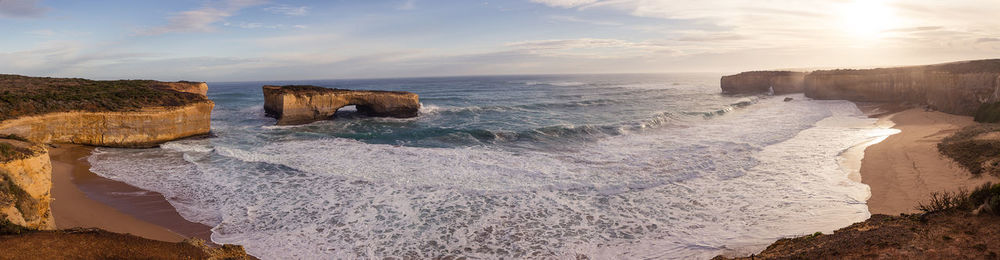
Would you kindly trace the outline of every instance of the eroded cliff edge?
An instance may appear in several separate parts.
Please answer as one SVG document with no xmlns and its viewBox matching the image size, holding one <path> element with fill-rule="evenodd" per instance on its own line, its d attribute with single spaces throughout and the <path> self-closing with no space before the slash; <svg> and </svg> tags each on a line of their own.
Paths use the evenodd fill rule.
<svg viewBox="0 0 1000 260">
<path fill-rule="evenodd" d="M 51 187 L 51 172 L 52 168 L 47 150 L 41 145 L 10 139 L 0 139 L 0 221 L 33 229 L 49 230 L 55 228 L 54 220 L 49 206 L 51 201 L 50 191 Z"/>
<path fill-rule="evenodd" d="M 855 70 L 823 70 L 803 73 L 803 79 L 800 83 L 789 79 L 789 75 L 796 72 L 751 72 L 722 77 L 722 91 L 729 93 L 755 93 L 766 92 L 768 88 L 762 86 L 769 84 L 774 87 L 775 94 L 783 94 L 804 92 L 807 97 L 817 99 L 831 99 L 870 102 L 903 102 L 918 105 L 925 105 L 943 112 L 961 115 L 976 115 L 984 104 L 992 104 L 1000 101 L 1000 59 L 965 61 L 933 65 Z"/>
<path fill-rule="evenodd" d="M 779 95 L 793 93 L 799 93 L 803 92 L 804 80 L 806 73 L 802 72 L 782 71 L 756 71 L 752 72 L 745 72 L 735 75 L 721 77 L 721 87 L 724 93 L 734 94 L 755 93 L 759 93 L 773 91 L 773 94 Z"/>
<path fill-rule="evenodd" d="M 199 82 L 162 82 L 147 80 L 131 80 L 99 81 L 70 78 L 48 78 L 11 75 L 0 75 L 0 134 L 24 137 L 33 142 L 46 143 L 69 143 L 98 146 L 123 147 L 150 147 L 171 140 L 209 133 L 211 112 L 215 104 L 206 98 L 207 84 Z"/>
<path fill-rule="evenodd" d="M 263 92 L 265 100 L 264 108 L 267 115 L 278 119 L 277 125 L 286 125 L 303 124 L 328 119 L 334 115 L 337 110 L 345 106 L 355 105 L 359 113 L 371 116 L 404 118 L 417 117 L 420 106 L 418 94 L 399 91 L 378 91 L 333 89 L 314 86 L 263 86 Z"/>
</svg>

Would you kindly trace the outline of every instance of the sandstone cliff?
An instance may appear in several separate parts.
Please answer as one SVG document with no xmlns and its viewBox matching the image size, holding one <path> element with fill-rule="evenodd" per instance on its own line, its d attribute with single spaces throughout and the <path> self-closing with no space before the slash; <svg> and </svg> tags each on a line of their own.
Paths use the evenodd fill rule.
<svg viewBox="0 0 1000 260">
<path fill-rule="evenodd" d="M 208 85 L 204 82 L 193 82 L 182 81 L 178 82 L 155 82 L 151 83 L 150 87 L 157 89 L 174 91 L 188 93 L 198 94 L 204 97 L 208 96 L 207 95 Z"/>
<path fill-rule="evenodd" d="M 855 101 L 894 102 L 906 102 L 914 104 L 927 105 L 943 112 L 962 115 L 974 115 L 981 105 L 1000 101 L 1000 60 L 983 60 L 935 65 L 863 70 L 837 70 L 813 72 L 806 76 L 805 85 L 805 96 L 816 99 L 841 99 Z"/>
<path fill-rule="evenodd" d="M 49 207 L 51 200 L 50 196 L 51 180 L 51 166 L 48 154 L 44 147 L 37 144 L 6 139 L 0 139 L 0 144 L 8 148 L 16 148 L 19 156 L 0 158 L 0 221 L 6 221 L 13 224 L 34 229 L 51 229 L 55 227 L 54 220 Z"/>
<path fill-rule="evenodd" d="M 0 121 L 0 134 L 12 134 L 26 138 L 34 142 L 45 143 L 69 143 L 98 146 L 121 147 L 151 147 L 164 142 L 191 136 L 207 134 L 210 130 L 211 112 L 215 104 L 209 100 L 177 107 L 150 107 L 130 112 L 85 112 L 81 111 L 52 113 Z"/>
<path fill-rule="evenodd" d="M 957 62 L 933 65 L 857 70 L 824 70 L 805 73 L 803 81 L 797 81 L 786 72 L 752 72 L 722 77 L 722 90 L 727 93 L 759 93 L 767 91 L 766 85 L 774 86 L 776 94 L 804 92 L 807 97 L 818 99 L 838 99 L 854 101 L 889 102 L 903 102 L 918 105 L 926 105 L 944 112 L 962 115 L 976 115 L 981 106 L 1000 101 L 1000 59 Z"/>
<path fill-rule="evenodd" d="M 264 108 L 267 115 L 278 119 L 277 125 L 302 124 L 327 119 L 334 115 L 338 109 L 350 105 L 355 105 L 359 113 L 371 116 L 404 118 L 417 116 L 420 106 L 418 94 L 398 91 L 371 91 L 332 89 L 313 86 L 263 86 L 265 101 Z"/>
<path fill-rule="evenodd" d="M 803 91 L 803 84 L 806 73 L 801 72 L 781 71 L 755 71 L 753 72 L 744 72 L 736 75 L 724 76 L 721 80 L 721 87 L 724 93 L 733 94 L 763 93 L 773 89 L 775 95 L 779 95 L 793 93 L 799 93 Z"/>
</svg>

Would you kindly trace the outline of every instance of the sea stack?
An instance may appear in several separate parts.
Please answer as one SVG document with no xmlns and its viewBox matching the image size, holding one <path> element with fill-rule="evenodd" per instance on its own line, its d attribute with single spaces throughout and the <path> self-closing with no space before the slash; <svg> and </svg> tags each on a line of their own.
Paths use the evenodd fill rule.
<svg viewBox="0 0 1000 260">
<path fill-rule="evenodd" d="M 418 95 L 410 92 L 396 91 L 344 90 L 302 85 L 278 86 L 269 86 L 263 86 L 263 92 L 265 99 L 264 109 L 267 115 L 278 119 L 277 125 L 289 125 L 304 124 L 327 119 L 333 116 L 337 110 L 345 106 L 355 105 L 359 113 L 369 116 L 404 118 L 417 117 L 420 106 Z"/>
</svg>

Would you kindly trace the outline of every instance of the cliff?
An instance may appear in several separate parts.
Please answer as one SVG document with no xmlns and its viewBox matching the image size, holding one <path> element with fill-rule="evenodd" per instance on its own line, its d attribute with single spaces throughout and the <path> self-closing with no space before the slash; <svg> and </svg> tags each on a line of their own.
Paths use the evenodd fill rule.
<svg viewBox="0 0 1000 260">
<path fill-rule="evenodd" d="M 207 83 L 203 82 L 193 82 L 182 81 L 178 82 L 154 82 L 149 85 L 155 89 L 168 90 L 187 93 L 197 94 L 203 97 L 207 97 L 207 93 L 208 87 Z"/>
<path fill-rule="evenodd" d="M 87 112 L 81 111 L 54 113 L 0 121 L 0 134 L 11 134 L 24 137 L 34 142 L 47 143 L 69 143 L 98 146 L 119 147 L 151 147 L 161 143 L 186 137 L 207 134 L 210 130 L 210 115 L 215 103 L 206 101 L 177 107 L 151 107 L 129 112 Z"/>
<path fill-rule="evenodd" d="M 813 72 L 806 76 L 805 85 L 805 96 L 816 99 L 841 99 L 855 101 L 888 102 L 904 102 L 929 106 L 943 112 L 961 115 L 974 115 L 981 105 L 1000 101 L 1000 60 L 983 60 L 923 66 L 859 70 L 834 70 Z"/>
<path fill-rule="evenodd" d="M 944 112 L 959 115 L 996 114 L 1000 106 L 991 106 L 981 110 L 981 106 L 1000 102 L 1000 59 L 957 62 L 933 65 L 856 70 L 822 70 L 804 74 L 804 80 L 799 82 L 789 78 L 787 72 L 752 72 L 722 77 L 722 88 L 724 93 L 758 93 L 767 91 L 765 85 L 769 84 L 775 87 L 775 94 L 804 92 L 807 97 L 817 99 L 835 99 L 870 102 L 894 102 L 926 105 Z M 993 116 L 978 116 L 984 118 Z"/>
<path fill-rule="evenodd" d="M 12 75 L 0 75 L 0 135 L 12 134 L 26 138 L 32 142 L 47 143 L 70 143 L 99 146 L 126 147 L 151 147 L 163 142 L 191 136 L 209 133 L 211 112 L 215 104 L 206 98 L 207 84 L 196 82 L 162 82 L 147 80 L 131 80 L 99 81 L 71 78 L 49 78 Z"/>
<path fill-rule="evenodd" d="M 793 93 L 801 93 L 803 90 L 803 84 L 806 73 L 802 72 L 780 71 L 757 71 L 753 72 L 744 72 L 736 75 L 724 76 L 721 80 L 721 87 L 723 92 L 729 94 L 739 94 L 764 93 L 773 89 L 775 95 L 779 95 Z"/>
<path fill-rule="evenodd" d="M 355 90 L 332 89 L 313 86 L 263 86 L 263 92 L 265 99 L 264 109 L 267 115 L 278 119 L 277 125 L 284 125 L 303 124 L 330 118 L 342 107 L 355 104 L 359 113 L 371 116 L 405 118 L 417 116 L 420 106 L 418 94 L 398 91 L 377 91 Z"/>
<path fill-rule="evenodd" d="M 55 225 L 49 206 L 50 202 L 51 174 L 52 169 L 47 151 L 40 145 L 9 139 L 0 139 L 0 192 L 0 221 L 5 221 L 12 224 L 33 229 L 53 229 Z"/>
</svg>

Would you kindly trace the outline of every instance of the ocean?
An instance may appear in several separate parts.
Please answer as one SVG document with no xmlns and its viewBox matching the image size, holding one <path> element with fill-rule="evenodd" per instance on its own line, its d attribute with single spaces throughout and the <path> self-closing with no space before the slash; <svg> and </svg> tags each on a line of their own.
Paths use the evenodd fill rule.
<svg viewBox="0 0 1000 260">
<path fill-rule="evenodd" d="M 97 148 L 89 160 L 98 175 L 163 194 L 185 219 L 213 226 L 212 241 L 244 245 L 250 254 L 266 259 L 334 259 L 429 258 L 443 256 L 466 256 L 476 258 L 542 258 L 641 259 L 710 258 L 719 254 L 751 253 L 782 237 L 828 232 L 868 218 L 868 187 L 849 177 L 852 171 L 842 154 L 846 149 L 890 135 L 891 131 L 865 115 L 851 102 L 810 100 L 800 94 L 784 96 L 730 96 L 720 94 L 719 74 L 665 74 L 661 75 L 566 75 L 209 83 L 209 98 L 217 102 L 212 117 L 212 137 L 177 140 L 152 149 Z M 419 117 L 407 119 L 363 117 L 350 106 L 339 110 L 335 119 L 296 126 L 274 126 L 276 120 L 264 116 L 261 86 L 268 84 L 306 84 L 349 89 L 399 90 L 419 93 L 422 104 Z"/>
</svg>

